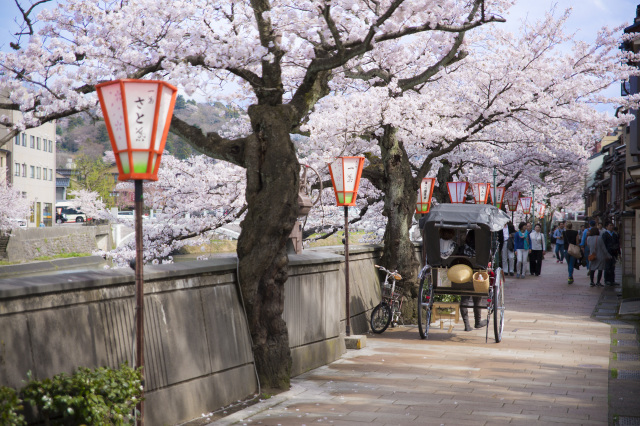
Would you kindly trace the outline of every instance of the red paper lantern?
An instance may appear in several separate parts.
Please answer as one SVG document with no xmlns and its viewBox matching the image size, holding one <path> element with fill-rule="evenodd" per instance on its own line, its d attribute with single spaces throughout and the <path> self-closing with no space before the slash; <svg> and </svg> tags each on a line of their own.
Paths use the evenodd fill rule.
<svg viewBox="0 0 640 426">
<path fill-rule="evenodd" d="M 354 206 L 356 202 L 357 193 L 365 157 L 338 157 L 334 162 L 328 164 L 334 190 L 337 202 L 337 206 Z"/>
<path fill-rule="evenodd" d="M 526 215 L 530 214 L 531 209 L 532 205 L 532 197 L 520 197 L 520 203 L 522 207 L 523 213 Z"/>
<path fill-rule="evenodd" d="M 448 182 L 447 185 L 448 192 L 450 199 L 451 203 L 466 203 L 466 193 L 468 189 L 469 183 L 467 182 Z"/>
<path fill-rule="evenodd" d="M 519 205 L 520 192 L 516 191 L 511 191 L 506 194 L 505 199 L 505 203 L 508 207 L 509 211 L 513 212 L 517 211 L 518 203 Z"/>
<path fill-rule="evenodd" d="M 499 209 L 501 209 L 504 198 L 505 192 L 505 187 L 497 187 L 497 201 L 496 198 L 496 188 L 492 186 L 491 186 L 489 194 L 489 196 L 491 200 L 491 204 L 493 204 Z"/>
<path fill-rule="evenodd" d="M 99 84 L 96 87 L 119 173 L 118 180 L 158 180 L 157 173 L 165 144 L 177 95 L 177 88 L 163 81 L 123 79 Z"/>
<path fill-rule="evenodd" d="M 546 205 L 543 203 L 535 203 L 537 204 L 536 208 L 537 216 L 541 220 L 544 216 L 546 208 Z"/>
<path fill-rule="evenodd" d="M 433 193 L 433 190 L 435 182 L 435 178 L 428 178 L 426 177 L 422 179 L 420 188 L 416 205 L 416 213 L 421 214 L 425 214 L 429 212 Z"/>
<path fill-rule="evenodd" d="M 472 183 L 471 186 L 473 191 L 474 197 L 476 204 L 486 204 L 488 199 L 489 193 L 490 183 Z"/>
</svg>

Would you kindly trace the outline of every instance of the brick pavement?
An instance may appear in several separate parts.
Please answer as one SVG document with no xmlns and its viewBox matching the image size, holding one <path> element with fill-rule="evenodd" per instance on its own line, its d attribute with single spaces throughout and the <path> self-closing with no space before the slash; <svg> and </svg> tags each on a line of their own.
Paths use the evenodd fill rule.
<svg viewBox="0 0 640 426">
<path fill-rule="evenodd" d="M 485 344 L 485 329 L 464 332 L 462 322 L 456 324 L 452 333 L 431 327 L 429 340 L 420 340 L 416 326 L 403 326 L 388 330 L 381 335 L 370 335 L 365 349 L 349 351 L 341 360 L 295 377 L 290 390 L 211 424 L 307 425 L 314 424 L 350 425 L 561 425 L 565 424 L 604 425 L 608 423 L 608 391 L 611 332 L 611 325 L 592 318 L 592 314 L 602 295 L 610 290 L 589 287 L 584 269 L 575 272 L 575 285 L 566 285 L 566 264 L 558 264 L 547 254 L 540 277 L 508 278 L 505 289 L 506 320 L 502 343 L 496 344 L 490 328 L 489 341 Z"/>
</svg>

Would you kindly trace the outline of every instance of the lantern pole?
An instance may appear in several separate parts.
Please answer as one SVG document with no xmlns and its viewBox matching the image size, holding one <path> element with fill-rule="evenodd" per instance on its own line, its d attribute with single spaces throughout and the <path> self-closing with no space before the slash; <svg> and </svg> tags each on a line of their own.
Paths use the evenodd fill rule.
<svg viewBox="0 0 640 426">
<path fill-rule="evenodd" d="M 535 185 L 532 185 L 532 197 L 531 206 L 534 211 L 531 215 L 531 219 L 532 225 L 533 226 L 535 219 Z"/>
<path fill-rule="evenodd" d="M 142 226 L 143 192 L 143 181 L 137 178 L 134 182 L 134 199 L 135 221 L 135 237 L 136 247 L 135 280 L 136 318 L 136 367 L 141 370 L 142 382 L 142 393 L 138 408 L 140 415 L 138 421 L 138 425 L 144 425 L 144 389 L 145 385 L 144 380 L 144 293 L 143 270 L 143 249 Z"/>
<path fill-rule="evenodd" d="M 349 240 L 348 217 L 348 206 L 344 206 L 344 212 L 345 224 L 344 228 L 345 236 L 345 276 L 346 298 L 346 336 L 350 336 L 350 296 L 349 273 Z"/>
</svg>

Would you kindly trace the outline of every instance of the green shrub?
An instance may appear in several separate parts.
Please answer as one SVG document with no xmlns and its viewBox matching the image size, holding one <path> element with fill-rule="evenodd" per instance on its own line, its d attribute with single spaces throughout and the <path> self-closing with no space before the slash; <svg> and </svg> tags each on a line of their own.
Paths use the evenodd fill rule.
<svg viewBox="0 0 640 426">
<path fill-rule="evenodd" d="M 8 387 L 0 386 L 0 424 L 5 425 L 14 425 L 18 426 L 27 425 L 24 416 L 20 413 L 23 408 L 21 401 L 18 397 L 16 391 Z"/>
<path fill-rule="evenodd" d="M 40 415 L 47 424 L 58 425 L 119 425 L 134 424 L 133 411 L 141 396 L 141 372 L 124 364 L 117 370 L 103 367 L 93 370 L 85 368 L 80 368 L 71 376 L 62 373 L 51 378 L 39 381 L 29 380 L 21 392 L 22 399 L 37 409 Z"/>
</svg>

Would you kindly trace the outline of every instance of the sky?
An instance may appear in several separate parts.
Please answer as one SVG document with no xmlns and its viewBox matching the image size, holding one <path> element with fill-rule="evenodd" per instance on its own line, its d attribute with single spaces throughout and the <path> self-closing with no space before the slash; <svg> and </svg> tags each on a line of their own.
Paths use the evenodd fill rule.
<svg viewBox="0 0 640 426">
<path fill-rule="evenodd" d="M 534 21 L 543 17 L 545 13 L 555 8 L 555 16 L 561 15 L 565 9 L 572 8 L 572 13 L 567 24 L 567 31 L 573 31 L 578 39 L 589 42 L 593 41 L 598 30 L 604 26 L 614 27 L 626 23 L 630 26 L 635 16 L 636 7 L 640 2 L 640 0 L 633 1 L 627 0 L 583 0 L 579 1 L 573 0 L 518 0 L 505 17 L 508 21 L 504 24 L 508 30 L 516 33 L 523 20 Z M 10 50 L 9 43 L 15 39 L 10 35 L 19 29 L 14 20 L 19 13 L 14 0 L 0 0 L 0 50 Z M 611 87 L 612 94 L 619 93 L 619 87 Z M 20 0 L 21 4 L 25 5 L 31 0 Z M 614 112 L 612 107 L 610 113 Z"/>
</svg>

